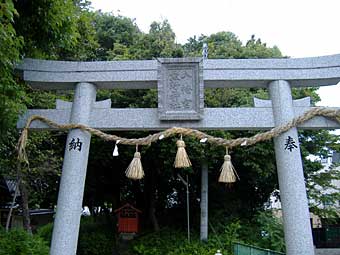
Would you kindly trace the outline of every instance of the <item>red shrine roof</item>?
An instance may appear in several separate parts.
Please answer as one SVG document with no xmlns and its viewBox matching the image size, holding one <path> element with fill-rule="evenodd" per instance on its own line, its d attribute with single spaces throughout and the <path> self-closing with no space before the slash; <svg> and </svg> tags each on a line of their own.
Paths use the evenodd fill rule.
<svg viewBox="0 0 340 255">
<path fill-rule="evenodd" d="M 126 204 L 119 208 L 114 211 L 116 213 L 120 211 L 125 208 L 130 208 L 134 210 L 139 213 L 142 213 L 142 211 L 134 207 L 128 203 L 126 203 Z"/>
</svg>

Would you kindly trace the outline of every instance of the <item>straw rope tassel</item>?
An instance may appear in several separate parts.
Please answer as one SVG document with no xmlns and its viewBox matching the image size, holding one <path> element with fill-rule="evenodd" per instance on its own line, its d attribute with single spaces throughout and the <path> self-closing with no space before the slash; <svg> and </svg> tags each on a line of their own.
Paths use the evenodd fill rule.
<svg viewBox="0 0 340 255">
<path fill-rule="evenodd" d="M 182 134 L 181 137 L 176 143 L 178 148 L 174 164 L 175 169 L 176 168 L 186 168 L 191 166 L 191 163 L 189 158 L 185 149 L 185 143 L 182 138 Z"/>
<path fill-rule="evenodd" d="M 219 180 L 218 181 L 223 183 L 227 183 L 227 184 L 236 182 L 236 177 L 239 181 L 239 177 L 231 161 L 231 157 L 228 153 L 228 148 L 226 148 L 226 154 L 224 157 L 224 162 L 220 170 L 221 174 L 220 172 Z"/>
<path fill-rule="evenodd" d="M 144 173 L 143 168 L 141 162 L 141 155 L 139 151 L 138 153 L 138 145 L 136 145 L 136 151 L 133 159 L 128 167 L 125 172 L 127 177 L 134 180 L 138 180 L 143 178 L 144 177 Z"/>
<path fill-rule="evenodd" d="M 20 136 L 16 147 L 18 154 L 18 159 L 20 162 L 24 162 L 28 164 L 28 158 L 26 152 L 26 148 L 28 137 L 28 129 L 26 126 L 22 131 L 21 135 Z"/>
</svg>

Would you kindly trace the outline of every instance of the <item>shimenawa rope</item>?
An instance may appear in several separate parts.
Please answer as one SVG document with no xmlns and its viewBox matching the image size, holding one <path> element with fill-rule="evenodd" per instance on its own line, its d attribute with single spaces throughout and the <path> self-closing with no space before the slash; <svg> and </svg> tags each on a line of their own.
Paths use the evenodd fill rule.
<svg viewBox="0 0 340 255">
<path fill-rule="evenodd" d="M 206 138 L 209 143 L 226 147 L 230 149 L 237 146 L 248 146 L 274 138 L 294 127 L 296 127 L 317 116 L 323 116 L 334 120 L 340 123 L 340 110 L 336 109 L 320 107 L 312 108 L 301 115 L 282 125 L 265 132 L 256 134 L 256 135 L 249 137 L 245 137 L 233 139 L 226 139 L 219 137 L 215 137 L 194 129 L 175 127 L 150 135 L 146 137 L 129 139 L 110 134 L 105 133 L 97 129 L 81 124 L 71 124 L 61 125 L 46 118 L 38 115 L 33 115 L 29 117 L 18 141 L 17 147 L 19 160 L 28 163 L 27 155 L 25 150 L 28 137 L 28 130 L 32 122 L 37 120 L 42 122 L 53 128 L 62 130 L 81 129 L 101 138 L 106 141 L 119 141 L 120 144 L 131 145 L 149 145 L 153 142 L 158 141 L 160 137 L 165 138 L 177 134 L 193 137 L 199 139 Z M 178 141 L 178 148 L 184 149 L 183 144 Z"/>
</svg>

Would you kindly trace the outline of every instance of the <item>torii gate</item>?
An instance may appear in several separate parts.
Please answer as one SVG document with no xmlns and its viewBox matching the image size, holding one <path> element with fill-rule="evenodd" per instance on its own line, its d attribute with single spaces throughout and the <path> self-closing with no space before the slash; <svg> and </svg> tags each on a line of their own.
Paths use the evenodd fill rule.
<svg viewBox="0 0 340 255">
<path fill-rule="evenodd" d="M 292 101 L 291 87 L 336 85 L 340 80 L 340 55 L 296 59 L 230 59 L 202 60 L 197 58 L 167 59 L 140 61 L 78 62 L 52 61 L 26 59 L 18 68 L 22 73 L 23 79 L 36 89 L 60 89 L 75 90 L 73 103 L 57 101 L 56 109 L 40 110 L 30 110 L 18 121 L 18 128 L 22 128 L 28 117 L 34 114 L 43 116 L 61 124 L 84 124 L 101 130 L 161 130 L 175 126 L 209 130 L 219 129 L 228 130 L 263 130 L 279 126 L 310 109 L 309 99 Z M 284 222 L 284 227 L 287 255 L 313 255 L 314 251 L 309 214 L 297 129 L 293 128 L 274 139 L 277 166 Z M 75 129 L 68 133 L 51 247 L 51 255 L 70 255 L 76 253 L 80 219 L 91 134 Z M 256 87 L 269 88 L 271 101 L 255 100 L 255 108 L 204 108 L 204 88 L 242 87 L 247 88 Z M 158 109 L 145 108 L 123 109 L 110 109 L 110 101 L 96 102 L 96 89 L 147 89 L 158 87 Z M 340 126 L 335 122 L 319 116 L 298 127 L 305 129 L 334 129 Z M 287 138 L 295 140 L 298 148 L 291 150 L 284 149 Z M 47 129 L 50 127 L 38 121 L 31 124 L 31 129 Z M 73 141 L 82 141 L 82 149 L 73 149 L 68 146 Z"/>
</svg>

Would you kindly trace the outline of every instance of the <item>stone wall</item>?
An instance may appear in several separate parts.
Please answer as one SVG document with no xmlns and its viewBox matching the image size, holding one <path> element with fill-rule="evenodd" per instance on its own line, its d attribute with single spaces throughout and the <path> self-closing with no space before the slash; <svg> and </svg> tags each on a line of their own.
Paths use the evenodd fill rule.
<svg viewBox="0 0 340 255">
<path fill-rule="evenodd" d="M 329 249 L 323 248 L 325 249 L 316 249 L 315 251 L 315 255 L 340 255 L 340 248 L 333 249 Z"/>
</svg>

